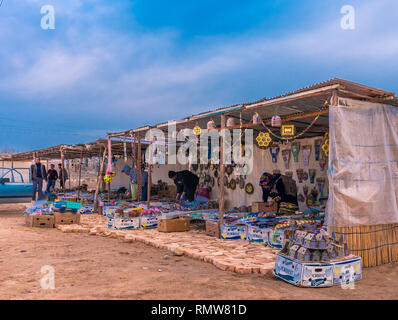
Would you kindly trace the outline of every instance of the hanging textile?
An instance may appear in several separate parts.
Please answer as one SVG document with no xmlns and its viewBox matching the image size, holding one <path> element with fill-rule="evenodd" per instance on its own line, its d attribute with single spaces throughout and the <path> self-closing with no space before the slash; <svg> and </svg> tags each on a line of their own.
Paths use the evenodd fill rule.
<svg viewBox="0 0 398 320">
<path fill-rule="evenodd" d="M 339 104 L 330 108 L 330 142 L 328 179 L 329 181 L 328 226 L 347 227 L 357 225 L 373 225 L 398 223 L 398 107 L 375 103 L 339 98 Z"/>
</svg>

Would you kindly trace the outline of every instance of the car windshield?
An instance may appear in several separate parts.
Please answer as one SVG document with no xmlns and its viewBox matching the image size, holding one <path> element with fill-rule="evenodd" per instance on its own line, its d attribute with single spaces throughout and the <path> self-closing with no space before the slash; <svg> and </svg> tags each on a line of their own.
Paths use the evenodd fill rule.
<svg viewBox="0 0 398 320">
<path fill-rule="evenodd" d="M 0 181 L 3 183 L 29 183 L 30 181 L 30 173 L 29 168 L 8 168 L 0 167 Z"/>
</svg>

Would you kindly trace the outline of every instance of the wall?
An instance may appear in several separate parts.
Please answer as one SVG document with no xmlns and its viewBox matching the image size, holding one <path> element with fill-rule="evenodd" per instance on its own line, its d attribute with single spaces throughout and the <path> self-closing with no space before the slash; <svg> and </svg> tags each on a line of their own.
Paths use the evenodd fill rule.
<svg viewBox="0 0 398 320">
<path fill-rule="evenodd" d="M 255 146 L 253 153 L 253 170 L 251 174 L 247 176 L 245 182 L 254 184 L 254 194 L 248 195 L 244 189 L 240 189 L 238 185 L 234 191 L 225 187 L 225 192 L 224 196 L 226 209 L 230 209 L 244 205 L 251 205 L 251 202 L 262 201 L 262 191 L 259 185 L 259 179 L 263 172 L 268 172 L 272 173 L 272 170 L 279 169 L 283 175 L 287 171 L 293 171 L 293 178 L 297 181 L 298 193 L 303 193 L 303 186 L 308 185 L 310 191 L 317 183 L 311 184 L 309 179 L 299 184 L 297 176 L 296 169 L 304 169 L 308 174 L 308 169 L 316 169 L 316 175 L 315 179 L 321 177 L 326 179 L 323 195 L 328 195 L 326 171 L 327 173 L 327 165 L 323 171 L 320 170 L 319 162 L 315 160 L 315 155 L 314 144 L 315 140 L 320 139 L 320 137 L 315 138 L 303 139 L 298 140 L 301 146 L 298 158 L 299 162 L 295 163 L 290 152 L 289 168 L 285 170 L 282 158 L 282 150 L 287 149 L 287 146 L 281 146 L 277 159 L 277 163 L 273 163 L 269 149 L 264 151 L 264 156 L 262 150 Z M 172 166 L 166 165 L 159 168 L 154 167 L 153 174 L 153 182 L 157 182 L 158 178 L 164 181 L 170 181 L 167 177 L 168 170 L 181 170 L 186 169 L 179 166 Z M 311 153 L 309 159 L 309 166 L 305 168 L 303 159 L 302 148 L 305 145 L 311 145 Z M 216 182 L 211 194 L 212 199 L 219 199 L 219 188 Z M 306 209 L 306 204 L 299 202 L 299 207 L 301 211 Z M 213 171 L 209 174 L 213 177 Z M 228 177 L 230 181 L 233 176 Z M 199 170 L 195 173 L 199 175 Z"/>
</svg>

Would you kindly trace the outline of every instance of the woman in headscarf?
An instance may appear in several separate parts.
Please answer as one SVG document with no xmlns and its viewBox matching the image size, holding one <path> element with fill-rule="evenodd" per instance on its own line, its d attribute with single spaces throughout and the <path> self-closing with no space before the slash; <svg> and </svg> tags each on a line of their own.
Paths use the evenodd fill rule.
<svg viewBox="0 0 398 320">
<path fill-rule="evenodd" d="M 292 204 L 294 209 L 298 205 L 297 198 L 297 190 L 295 181 L 291 178 L 287 176 L 283 176 L 280 174 L 272 174 L 264 172 L 260 179 L 260 183 L 259 183 L 262 188 L 263 194 L 263 201 L 268 203 L 268 196 L 278 203 L 278 211 L 279 213 L 280 204 L 285 203 Z"/>
</svg>

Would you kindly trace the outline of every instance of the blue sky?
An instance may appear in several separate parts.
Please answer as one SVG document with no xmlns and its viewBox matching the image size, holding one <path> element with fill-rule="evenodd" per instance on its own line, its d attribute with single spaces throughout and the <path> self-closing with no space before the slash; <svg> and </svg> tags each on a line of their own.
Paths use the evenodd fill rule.
<svg viewBox="0 0 398 320">
<path fill-rule="evenodd" d="M 398 43 L 396 35 L 398 31 L 398 0 L 304 0 L 249 0 L 245 1 L 175 0 L 164 1 L 142 0 L 133 1 L 121 0 L 4 0 L 0 14 L 0 148 L 11 147 L 24 151 L 64 143 L 88 142 L 104 136 L 106 132 L 117 131 L 174 119 L 216 108 L 273 96 L 335 77 L 340 77 L 398 93 Z M 356 30 L 342 30 L 340 26 L 341 6 L 351 4 L 356 10 Z M 55 30 L 42 30 L 40 8 L 47 3 L 55 7 Z"/>
</svg>

